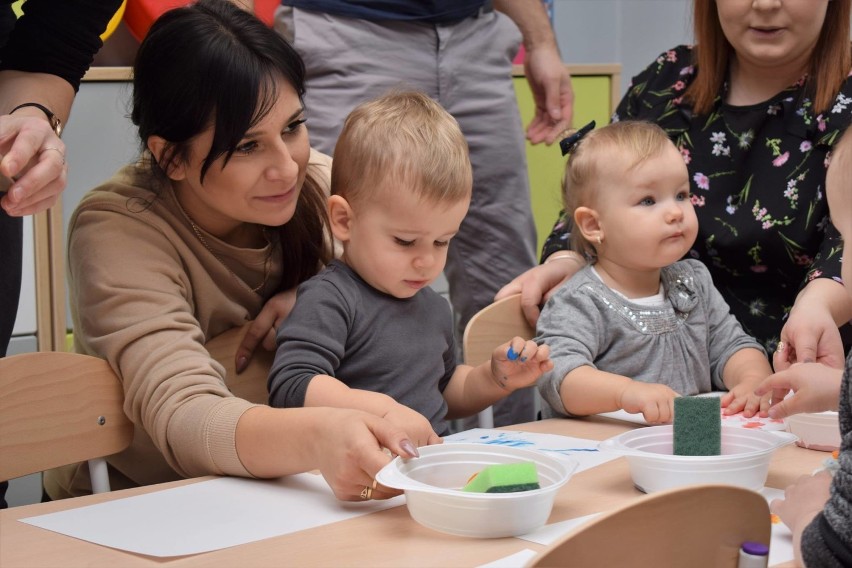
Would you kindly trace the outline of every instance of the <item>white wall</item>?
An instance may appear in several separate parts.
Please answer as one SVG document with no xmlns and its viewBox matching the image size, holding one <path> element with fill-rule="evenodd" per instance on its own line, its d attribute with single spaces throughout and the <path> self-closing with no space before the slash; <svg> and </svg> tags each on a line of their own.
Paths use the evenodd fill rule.
<svg viewBox="0 0 852 568">
<path fill-rule="evenodd" d="M 622 67 L 622 93 L 626 90 L 631 78 L 647 66 L 662 52 L 679 44 L 692 42 L 691 0 L 554 0 L 554 27 L 563 60 L 569 63 L 620 63 Z"/>
</svg>

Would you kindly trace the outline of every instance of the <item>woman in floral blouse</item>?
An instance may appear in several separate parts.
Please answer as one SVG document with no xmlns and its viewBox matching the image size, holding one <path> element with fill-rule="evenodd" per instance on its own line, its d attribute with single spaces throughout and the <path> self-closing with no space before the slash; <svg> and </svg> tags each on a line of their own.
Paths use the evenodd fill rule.
<svg viewBox="0 0 852 568">
<path fill-rule="evenodd" d="M 844 358 L 838 327 L 851 319 L 852 308 L 840 281 L 841 240 L 830 219 L 824 189 L 832 152 L 852 150 L 852 136 L 838 144 L 852 117 L 852 58 L 849 39 L 850 0 L 694 0 L 695 46 L 680 46 L 665 52 L 636 77 L 612 119 L 639 119 L 657 122 L 678 146 L 689 169 L 693 202 L 699 221 L 699 235 L 689 256 L 705 263 L 736 318 L 776 356 L 776 367 L 800 360 L 818 360 L 842 369 Z M 528 319 L 535 322 L 542 297 L 586 262 L 576 252 L 567 252 L 570 224 L 564 212 L 543 247 L 543 264 L 518 277 L 498 294 L 497 299 L 521 291 Z"/>
</svg>

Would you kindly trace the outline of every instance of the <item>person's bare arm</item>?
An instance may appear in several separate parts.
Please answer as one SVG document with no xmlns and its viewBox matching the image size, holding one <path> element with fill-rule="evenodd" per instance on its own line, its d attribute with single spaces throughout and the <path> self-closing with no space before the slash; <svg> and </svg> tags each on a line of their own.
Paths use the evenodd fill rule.
<svg viewBox="0 0 852 568">
<path fill-rule="evenodd" d="M 56 75 L 5 70 L 0 72 L 0 197 L 0 204 L 10 215 L 17 216 L 32 214 L 47 209 L 55 203 L 66 182 L 65 159 L 65 146 L 54 131 L 45 112 L 35 106 L 16 107 L 25 103 L 37 103 L 52 112 L 63 124 L 67 121 L 75 93 L 71 84 Z"/>
<path fill-rule="evenodd" d="M 526 54 L 524 64 L 527 81 L 530 86 L 536 106 L 535 114 L 527 130 L 527 138 L 534 144 L 542 142 L 551 144 L 559 138 L 560 134 L 571 126 L 574 96 L 570 75 L 562 61 L 550 22 L 543 4 L 540 0 L 495 0 L 494 5 L 496 9 L 510 17 L 518 27 L 523 35 Z"/>
</svg>

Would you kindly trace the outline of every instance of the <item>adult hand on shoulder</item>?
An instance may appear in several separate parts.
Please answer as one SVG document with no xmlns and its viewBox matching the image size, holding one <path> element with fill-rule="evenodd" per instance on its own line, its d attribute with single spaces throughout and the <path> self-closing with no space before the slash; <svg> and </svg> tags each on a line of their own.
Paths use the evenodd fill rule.
<svg viewBox="0 0 852 568">
<path fill-rule="evenodd" d="M 0 173 L 11 181 L 10 188 L 0 201 L 0 205 L 10 216 L 21 216 L 34 214 L 45 210 L 54 205 L 67 182 L 67 171 L 65 159 L 65 145 L 53 130 L 45 119 L 33 116 L 12 114 L 0 116 Z"/>
<path fill-rule="evenodd" d="M 535 105 L 535 114 L 527 129 L 527 137 L 532 144 L 543 142 L 549 145 L 558 139 L 563 132 L 571 126 L 574 96 L 570 75 L 555 47 L 549 45 L 527 50 L 524 64 L 527 81 L 531 89 Z"/>
<path fill-rule="evenodd" d="M 754 391 L 756 396 L 763 396 L 772 390 L 772 404 L 768 412 L 771 418 L 778 419 L 802 412 L 818 412 L 838 409 L 840 390 L 843 370 L 816 363 L 806 364 L 796 364 L 783 371 L 775 373 L 762 381 Z M 789 391 L 794 391 L 793 397 L 783 398 Z"/>
<path fill-rule="evenodd" d="M 237 349 L 235 357 L 235 368 L 237 373 L 242 372 L 247 366 L 256 348 L 261 344 L 265 350 L 272 351 L 276 349 L 276 337 L 277 329 L 292 310 L 296 300 L 296 288 L 291 289 L 274 295 L 265 304 L 256 318 L 250 325 L 240 345 Z"/>
<path fill-rule="evenodd" d="M 548 300 L 552 294 L 568 280 L 578 269 L 578 263 L 560 260 L 536 266 L 526 271 L 501 288 L 495 296 L 495 301 L 520 293 L 522 310 L 527 320 L 534 327 L 540 315 L 540 306 Z"/>
<path fill-rule="evenodd" d="M 362 500 L 361 494 L 366 487 L 373 488 L 371 499 L 384 499 L 398 495 L 400 491 L 374 484 L 375 477 L 379 470 L 392 460 L 384 448 L 396 455 L 407 457 L 418 457 L 419 453 L 403 430 L 385 419 L 358 410 L 328 408 L 327 418 L 321 439 L 310 442 L 316 447 L 318 458 L 318 468 L 338 499 L 352 501 Z"/>
</svg>

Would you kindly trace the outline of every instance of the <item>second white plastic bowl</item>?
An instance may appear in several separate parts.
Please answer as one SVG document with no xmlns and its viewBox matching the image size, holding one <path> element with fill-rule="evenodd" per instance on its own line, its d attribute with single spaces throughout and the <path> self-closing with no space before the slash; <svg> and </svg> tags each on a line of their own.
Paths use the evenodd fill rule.
<svg viewBox="0 0 852 568">
<path fill-rule="evenodd" d="M 722 426 L 721 456 L 685 456 L 673 455 L 673 427 L 668 425 L 636 429 L 601 442 L 599 449 L 624 455 L 628 460 L 633 483 L 639 490 L 648 493 L 691 484 L 713 483 L 734 485 L 753 490 L 760 490 L 765 482 L 772 453 L 779 448 L 796 441 L 796 436 L 785 432 L 771 432 Z"/>
<path fill-rule="evenodd" d="M 805 448 L 823 451 L 833 451 L 839 448 L 841 441 L 839 425 L 838 412 L 827 411 L 825 412 L 796 414 L 785 419 L 785 424 L 788 432 L 798 436 L 799 440 L 798 444 Z"/>
</svg>

